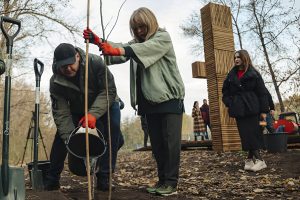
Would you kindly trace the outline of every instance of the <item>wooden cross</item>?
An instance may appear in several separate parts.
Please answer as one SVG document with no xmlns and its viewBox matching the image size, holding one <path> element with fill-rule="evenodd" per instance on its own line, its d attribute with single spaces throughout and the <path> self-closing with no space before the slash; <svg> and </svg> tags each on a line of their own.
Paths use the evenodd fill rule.
<svg viewBox="0 0 300 200">
<path fill-rule="evenodd" d="M 232 27 L 231 12 L 229 7 L 217 4 L 209 3 L 200 10 L 201 16 L 203 34 L 204 48 L 205 62 L 195 62 L 192 64 L 193 78 L 203 78 L 207 79 L 208 96 L 210 107 L 210 116 L 212 140 L 213 150 L 218 151 L 230 151 L 241 150 L 240 140 L 236 124 L 234 119 L 228 116 L 227 108 L 225 106 L 222 101 L 222 88 L 223 82 L 228 72 L 233 65 L 235 48 L 234 50 L 234 40 Z"/>
</svg>

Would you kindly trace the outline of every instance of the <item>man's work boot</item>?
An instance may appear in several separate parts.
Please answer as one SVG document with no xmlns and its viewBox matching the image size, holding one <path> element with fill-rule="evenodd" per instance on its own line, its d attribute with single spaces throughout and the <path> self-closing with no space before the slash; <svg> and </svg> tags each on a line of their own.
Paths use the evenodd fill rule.
<svg viewBox="0 0 300 200">
<path fill-rule="evenodd" d="M 96 189 L 100 191 L 107 192 L 105 191 L 109 191 L 109 179 L 107 178 L 97 178 L 97 187 Z M 113 186 L 112 184 L 112 190 L 116 189 L 115 188 L 114 184 Z"/>
<path fill-rule="evenodd" d="M 44 181 L 44 190 L 49 191 L 55 190 L 59 190 L 60 189 L 60 185 L 59 180 L 55 180 L 50 178 L 51 177 L 47 177 Z"/>
</svg>

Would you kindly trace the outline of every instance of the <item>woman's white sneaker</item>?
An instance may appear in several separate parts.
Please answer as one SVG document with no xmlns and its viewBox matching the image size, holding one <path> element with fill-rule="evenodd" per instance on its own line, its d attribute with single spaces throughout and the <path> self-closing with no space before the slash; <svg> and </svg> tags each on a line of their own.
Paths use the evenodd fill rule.
<svg viewBox="0 0 300 200">
<path fill-rule="evenodd" d="M 265 161 L 257 159 L 255 163 L 251 169 L 249 170 L 256 172 L 261 170 L 267 167 L 266 163 L 265 162 Z"/>
<path fill-rule="evenodd" d="M 251 170 L 251 169 L 254 165 L 254 163 L 252 159 L 246 159 L 245 162 L 244 170 Z"/>
</svg>

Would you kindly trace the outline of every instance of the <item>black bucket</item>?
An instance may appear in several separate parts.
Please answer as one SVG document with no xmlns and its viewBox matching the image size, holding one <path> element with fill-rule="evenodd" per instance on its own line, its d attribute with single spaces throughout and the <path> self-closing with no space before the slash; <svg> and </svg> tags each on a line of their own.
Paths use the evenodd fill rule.
<svg viewBox="0 0 300 200">
<path fill-rule="evenodd" d="M 287 150 L 287 134 L 284 132 L 275 132 L 277 133 L 272 133 L 264 134 L 264 141 L 266 149 L 269 153 L 277 153 L 286 152 Z"/>
<path fill-rule="evenodd" d="M 78 176 L 85 176 L 87 175 L 86 170 L 85 159 L 86 161 L 86 144 L 85 140 L 86 136 L 85 133 L 76 133 L 76 134 L 70 136 L 67 146 L 67 148 L 69 152 L 68 155 L 68 164 L 69 170 L 73 173 Z M 90 159 L 97 159 L 101 156 L 103 155 L 106 150 L 106 145 L 104 140 L 98 136 L 97 135 L 89 134 L 89 153 Z"/>
<path fill-rule="evenodd" d="M 38 161 L 37 166 L 39 171 L 40 169 L 42 172 L 43 183 L 46 179 L 46 177 L 48 173 L 50 166 L 50 161 L 48 160 L 44 160 L 46 161 Z M 31 163 L 27 163 L 29 174 L 30 180 L 30 184 L 32 183 L 31 176 L 31 172 L 33 168 L 33 162 L 29 162 Z"/>
</svg>

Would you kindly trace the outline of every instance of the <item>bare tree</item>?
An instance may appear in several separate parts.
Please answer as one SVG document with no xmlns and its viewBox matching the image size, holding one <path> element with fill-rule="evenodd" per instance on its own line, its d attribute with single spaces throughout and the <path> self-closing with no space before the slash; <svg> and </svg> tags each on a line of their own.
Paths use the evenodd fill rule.
<svg viewBox="0 0 300 200">
<path fill-rule="evenodd" d="M 190 52 L 194 52 L 196 55 L 200 55 L 203 50 L 204 50 L 203 43 L 203 35 L 201 26 L 201 22 L 199 12 L 193 11 L 189 18 L 185 20 L 184 21 L 180 26 L 181 30 L 183 31 L 183 35 L 193 40 L 197 41 L 197 42 L 192 44 L 191 49 L 193 50 Z"/>
<path fill-rule="evenodd" d="M 30 55 L 29 48 L 36 46 L 42 46 L 46 42 L 51 43 L 48 39 L 48 35 L 58 34 L 58 36 L 66 35 L 66 37 L 74 37 L 75 34 L 79 32 L 79 28 L 77 26 L 79 20 L 74 19 L 73 15 L 71 20 L 70 16 L 72 9 L 69 5 L 71 0 L 59 1 L 61 0 L 2 0 L 0 3 L 0 16 L 7 16 L 21 21 L 21 30 L 17 37 L 14 41 L 14 62 L 20 60 L 24 61 Z M 4 58 L 5 52 L 5 46 L 6 42 L 4 37 L 1 33 L 0 40 L 0 47 L 1 51 L 0 58 Z M 64 27 L 68 34 L 63 34 L 59 35 L 58 30 L 62 30 Z M 8 26 L 9 24 L 5 26 L 7 31 L 13 31 L 13 26 Z M 64 12 L 67 8 L 70 12 Z"/>
<path fill-rule="evenodd" d="M 295 9 L 293 6 L 286 8 L 282 6 L 282 2 L 279 0 L 251 0 L 246 8 L 249 12 L 249 16 L 248 25 L 252 34 L 258 41 L 259 50 L 263 52 L 264 58 L 276 92 L 282 113 L 285 109 L 281 93 L 279 87 L 285 82 L 287 82 L 295 76 L 299 70 L 299 66 L 296 61 L 296 57 L 293 58 L 291 54 L 287 54 L 288 50 L 286 45 L 285 45 L 287 37 L 290 36 L 287 31 L 292 30 L 296 31 L 296 26 L 299 21 L 300 17 L 299 13 L 295 13 Z M 279 61 L 287 61 L 280 65 Z M 281 68 L 285 65 L 285 69 Z M 277 71 L 280 73 L 275 73 Z M 297 31 L 298 35 L 299 31 Z"/>
<path fill-rule="evenodd" d="M 193 11 L 190 15 L 180 26 L 181 30 L 183 31 L 183 35 L 190 39 L 197 40 L 197 43 L 193 43 L 192 46 L 192 52 L 200 52 L 197 54 L 199 54 L 204 51 L 203 47 L 203 43 L 202 26 L 200 18 L 200 12 L 198 11 Z M 228 6 L 231 8 L 232 14 L 233 31 L 236 36 L 237 42 L 239 44 L 239 48 L 242 49 L 243 47 L 242 37 L 244 33 L 249 31 L 244 28 L 244 23 L 238 23 L 244 19 L 240 19 L 241 10 L 243 5 L 241 4 L 241 0 L 214 0 L 210 1 L 206 0 L 203 0 L 199 2 L 201 2 L 206 3 L 211 2 L 220 4 Z"/>
<path fill-rule="evenodd" d="M 10 17 L 21 21 L 21 31 L 14 40 L 13 49 L 13 56 L 14 68 L 25 66 L 30 66 L 31 73 L 33 73 L 32 63 L 33 57 L 31 50 L 34 48 L 40 48 L 35 51 L 41 51 L 45 43 L 51 44 L 49 35 L 53 36 L 57 38 L 70 37 L 75 39 L 75 35 L 80 32 L 78 26 L 81 20 L 74 18 L 70 4 L 70 0 L 66 0 L 62 1 L 58 0 L 0 0 L 0 15 Z M 34 108 L 34 91 L 29 83 L 21 77 L 13 77 L 11 93 L 11 107 L 10 111 L 11 127 L 10 127 L 12 136 L 11 139 L 12 143 L 10 151 L 13 159 L 19 158 L 24 144 Z M 40 127 L 44 137 L 46 145 L 51 142 L 55 132 L 55 128 L 50 111 L 49 98 L 41 92 L 41 106 Z M 0 34 L 0 58 L 4 60 L 6 53 L 6 40 L 2 34 Z M 0 121 L 2 121 L 3 99 L 3 84 L 1 80 L 0 85 Z M 4 23 L 5 29 L 10 35 L 14 33 L 15 27 L 8 23 Z M 22 69 L 21 74 L 27 74 L 26 70 Z M 65 30 L 63 35 L 61 30 Z M 5 77 L 1 75 L 0 79 Z M 0 128 L 3 126 L 0 123 Z M 14 163 L 16 160 L 12 160 Z M 65 12 L 67 10 L 70 12 Z"/>
</svg>

